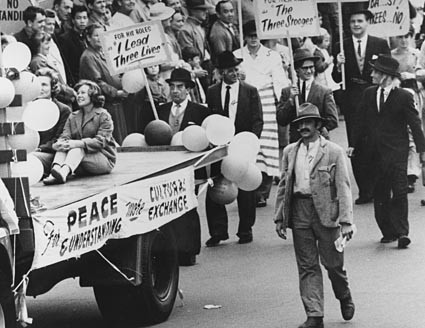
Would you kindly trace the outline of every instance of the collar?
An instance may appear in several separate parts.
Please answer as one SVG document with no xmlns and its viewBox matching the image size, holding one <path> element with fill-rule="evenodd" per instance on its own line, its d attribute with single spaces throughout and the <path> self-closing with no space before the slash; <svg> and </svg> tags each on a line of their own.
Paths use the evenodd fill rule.
<svg viewBox="0 0 425 328">
<path fill-rule="evenodd" d="M 390 85 L 388 86 L 384 88 L 383 88 L 380 86 L 378 87 L 379 91 L 378 92 L 383 89 L 384 91 L 384 94 L 388 95 L 394 87 L 393 85 Z"/>
<path fill-rule="evenodd" d="M 318 148 L 321 143 L 321 136 L 319 136 L 319 138 L 313 142 L 309 142 L 308 147 L 307 147 L 301 139 L 300 146 L 305 148 L 308 150 L 306 151 L 312 150 Z"/>
<path fill-rule="evenodd" d="M 360 39 L 353 36 L 352 37 L 353 42 L 356 46 L 358 44 L 358 40 L 360 40 L 362 45 L 365 45 L 367 43 L 368 35 L 369 34 L 364 34 L 366 35 L 361 38 Z"/>
<path fill-rule="evenodd" d="M 226 23 L 220 20 L 217 21 L 219 22 L 225 27 L 229 28 L 233 28 L 234 24 L 233 26 L 233 23 Z"/>
<path fill-rule="evenodd" d="M 300 80 L 300 84 L 301 86 L 304 81 L 306 82 L 306 87 L 310 87 L 314 80 L 314 76 L 310 78 L 311 79 L 305 80 Z"/>
<path fill-rule="evenodd" d="M 174 101 L 172 104 L 172 108 L 176 108 L 179 105 L 179 106 L 181 109 L 185 109 L 187 107 L 189 99 L 187 97 L 184 101 L 179 104 L 176 103 Z"/>
<path fill-rule="evenodd" d="M 239 80 L 237 81 L 236 82 L 232 84 L 228 84 L 223 81 L 222 85 L 222 89 L 223 87 L 224 89 L 228 86 L 232 87 L 230 88 L 238 87 L 239 85 Z"/>
<path fill-rule="evenodd" d="M 190 21 L 194 22 L 192 23 L 196 25 L 201 25 L 202 23 L 203 22 L 198 19 L 192 16 L 188 16 L 186 20 L 186 21 L 190 22 Z"/>
</svg>

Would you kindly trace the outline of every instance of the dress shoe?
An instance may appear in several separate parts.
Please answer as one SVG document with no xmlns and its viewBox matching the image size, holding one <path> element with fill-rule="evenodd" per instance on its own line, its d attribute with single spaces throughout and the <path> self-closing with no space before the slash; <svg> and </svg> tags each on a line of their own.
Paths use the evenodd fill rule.
<svg viewBox="0 0 425 328">
<path fill-rule="evenodd" d="M 280 177 L 276 176 L 274 176 L 273 181 L 275 185 L 279 185 L 280 181 Z"/>
<path fill-rule="evenodd" d="M 213 247 L 217 246 L 220 242 L 220 241 L 227 240 L 228 238 L 228 236 L 223 236 L 215 235 L 217 236 L 212 236 L 211 238 L 207 240 L 206 245 L 208 247 Z"/>
<path fill-rule="evenodd" d="M 407 248 L 407 247 L 411 242 L 411 241 L 408 237 L 403 235 L 398 238 L 398 247 L 399 249 L 403 249 Z"/>
<path fill-rule="evenodd" d="M 266 207 L 267 205 L 267 200 L 261 197 L 257 202 L 256 207 L 260 208 L 261 207 Z"/>
<path fill-rule="evenodd" d="M 324 326 L 322 317 L 308 317 L 306 321 L 297 328 L 323 328 Z"/>
<path fill-rule="evenodd" d="M 352 299 L 351 295 L 347 297 L 341 300 L 340 299 L 341 312 L 343 319 L 347 321 L 351 320 L 353 318 L 355 311 L 355 306 Z"/>
<path fill-rule="evenodd" d="M 251 235 L 248 235 L 240 237 L 238 243 L 240 244 L 244 244 L 251 243 L 253 240 L 253 236 Z"/>
<path fill-rule="evenodd" d="M 180 266 L 192 266 L 196 264 L 196 255 L 186 252 L 181 252 L 183 253 L 179 253 L 178 257 Z"/>
<path fill-rule="evenodd" d="M 67 179 L 67 178 L 71 172 L 71 171 L 67 165 L 65 165 L 61 167 L 58 166 L 60 165 L 56 165 L 52 167 L 51 171 L 51 175 L 58 180 L 60 184 L 62 184 L 66 183 Z"/>
<path fill-rule="evenodd" d="M 374 200 L 373 199 L 372 197 L 359 197 L 359 198 L 355 200 L 355 204 L 358 205 L 360 205 L 370 203 Z"/>
<path fill-rule="evenodd" d="M 46 185 L 53 185 L 60 184 L 60 183 L 54 176 L 50 175 L 48 176 L 47 177 L 43 179 L 43 183 Z"/>
<path fill-rule="evenodd" d="M 380 243 L 389 243 L 393 242 L 397 240 L 397 237 L 385 237 L 385 236 L 381 238 Z"/>
</svg>

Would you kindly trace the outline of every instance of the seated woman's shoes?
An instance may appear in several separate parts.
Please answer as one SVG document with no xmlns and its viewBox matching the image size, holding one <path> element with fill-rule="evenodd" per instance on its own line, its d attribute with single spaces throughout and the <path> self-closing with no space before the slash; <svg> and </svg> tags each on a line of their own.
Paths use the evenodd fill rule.
<svg viewBox="0 0 425 328">
<path fill-rule="evenodd" d="M 64 166 L 59 168 L 58 166 L 54 166 L 51 171 L 51 175 L 57 180 L 59 184 L 63 184 L 66 183 L 68 175 L 69 175 L 70 171 L 68 167 Z"/>
<path fill-rule="evenodd" d="M 43 179 L 43 183 L 46 185 L 53 185 L 61 183 L 54 177 L 55 176 L 50 175 L 49 176 Z"/>
</svg>

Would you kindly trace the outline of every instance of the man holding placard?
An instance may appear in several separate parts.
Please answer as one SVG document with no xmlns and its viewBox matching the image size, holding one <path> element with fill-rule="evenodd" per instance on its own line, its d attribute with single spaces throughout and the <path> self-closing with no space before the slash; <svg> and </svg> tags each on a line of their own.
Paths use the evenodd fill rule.
<svg viewBox="0 0 425 328">
<path fill-rule="evenodd" d="M 335 64 L 333 72 L 333 77 L 336 82 L 342 81 L 342 70 L 344 67 L 345 75 L 346 89 L 343 93 L 340 106 L 345 119 L 349 146 L 353 146 L 353 137 L 354 121 L 356 114 L 359 100 L 362 94 L 363 90 L 372 85 L 371 73 L 372 69 L 370 63 L 374 55 L 385 54 L 391 54 L 386 40 L 368 35 L 368 29 L 369 21 L 375 16 L 368 10 L 358 10 L 351 13 L 350 18 L 350 28 L 352 35 L 344 40 L 344 53 L 335 54 Z M 375 178 L 371 166 L 370 159 L 371 153 L 366 139 L 360 140 L 356 148 L 356 152 L 351 159 L 354 176 L 359 189 L 359 198 L 354 202 L 358 205 L 368 203 L 372 201 L 373 186 Z M 340 48 L 337 44 L 336 48 L 338 52 Z"/>
</svg>

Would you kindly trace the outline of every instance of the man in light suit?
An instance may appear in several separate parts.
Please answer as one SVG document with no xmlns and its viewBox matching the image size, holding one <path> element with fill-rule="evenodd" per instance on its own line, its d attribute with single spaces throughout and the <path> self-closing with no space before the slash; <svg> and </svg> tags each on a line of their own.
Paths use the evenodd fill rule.
<svg viewBox="0 0 425 328">
<path fill-rule="evenodd" d="M 260 101 L 258 92 L 256 88 L 239 80 L 238 67 L 243 59 L 236 58 L 231 51 L 226 51 L 217 56 L 217 67 L 222 77 L 222 81 L 212 86 L 208 89 L 207 98 L 208 106 L 212 113 L 229 117 L 235 123 L 235 132 L 249 131 L 260 137 L 263 128 L 262 107 Z M 237 199 L 238 203 L 239 219 L 239 225 L 237 234 L 240 244 L 250 243 L 253 239 L 252 232 L 252 226 L 254 225 L 256 213 L 256 192 L 239 190 Z M 209 247 L 217 246 L 221 241 L 229 238 L 228 233 L 228 219 L 225 206 L 217 203 L 212 200 L 207 193 L 206 202 L 206 210 L 209 230 L 211 237 L 205 244 Z M 211 175 L 216 175 L 220 174 L 219 165 L 213 166 Z"/>
<path fill-rule="evenodd" d="M 408 196 L 407 166 L 409 147 L 408 125 L 410 127 L 417 151 L 420 155 L 422 166 L 425 160 L 425 140 L 421 125 L 421 121 L 416 111 L 413 96 L 409 91 L 394 86 L 394 80 L 401 77 L 398 71 L 399 64 L 397 60 L 388 55 L 382 55 L 371 65 L 373 69 L 371 75 L 376 86 L 369 87 L 365 90 L 361 99 L 354 131 L 352 147 L 348 149 L 348 154 L 352 155 L 358 145 L 364 140 L 368 143 L 373 153 L 372 161 L 377 170 L 377 182 L 374 189 L 374 196 L 375 217 L 382 234 L 381 243 L 387 243 L 398 240 L 398 248 L 405 248 L 410 244 L 408 216 Z"/>
<path fill-rule="evenodd" d="M 299 82 L 289 87 L 283 88 L 277 110 L 277 123 L 283 126 L 290 124 L 297 116 L 295 105 L 295 98 L 297 96 L 300 104 L 307 102 L 311 103 L 318 107 L 320 115 L 323 121 L 321 129 L 321 135 L 327 138 L 330 131 L 338 126 L 338 116 L 335 101 L 331 89 L 325 86 L 315 82 L 315 63 L 319 58 L 311 54 L 309 50 L 300 48 L 294 51 L 294 66 Z M 301 137 L 295 125 L 290 125 L 290 142 L 296 142 Z"/>
<path fill-rule="evenodd" d="M 334 53 L 335 63 L 332 75 L 336 82 L 342 81 L 342 64 L 344 64 L 346 86 L 346 90 L 342 92 L 340 106 L 345 119 L 348 141 L 350 146 L 353 140 L 354 119 L 363 90 L 372 85 L 372 80 L 370 75 L 372 71 L 370 64 L 372 57 L 381 54 L 390 54 L 390 50 L 386 40 L 371 36 L 367 34 L 368 23 L 374 16 L 369 10 L 358 10 L 351 13 L 350 18 L 350 27 L 352 35 L 344 40 L 344 53 Z M 374 172 L 370 164 L 370 159 L 371 153 L 365 141 L 356 147 L 356 153 L 351 159 L 355 179 L 359 189 L 359 198 L 355 201 L 358 205 L 371 202 L 374 183 Z M 338 52 L 340 48 L 338 44 L 335 48 Z"/>
<path fill-rule="evenodd" d="M 283 162 L 283 174 L 278 188 L 274 221 L 276 225 L 276 231 L 279 237 L 286 239 L 286 230 L 288 226 L 292 229 L 296 258 L 298 267 L 301 298 L 308 318 L 299 328 L 323 328 L 324 305 L 323 284 L 319 258 L 328 272 L 336 298 L 340 301 L 342 317 L 346 320 L 351 320 L 354 315 L 355 307 L 352 299 L 344 264 L 344 256 L 343 251 L 339 252 L 334 243 L 340 236 L 350 239 L 353 233 L 353 215 L 350 182 L 345 154 L 342 148 L 320 136 L 320 129 L 323 121 L 316 106 L 309 103 L 304 103 L 299 107 L 298 116 L 292 123 L 297 125 L 302 138 L 298 142 L 290 144 L 284 149 Z"/>
</svg>

